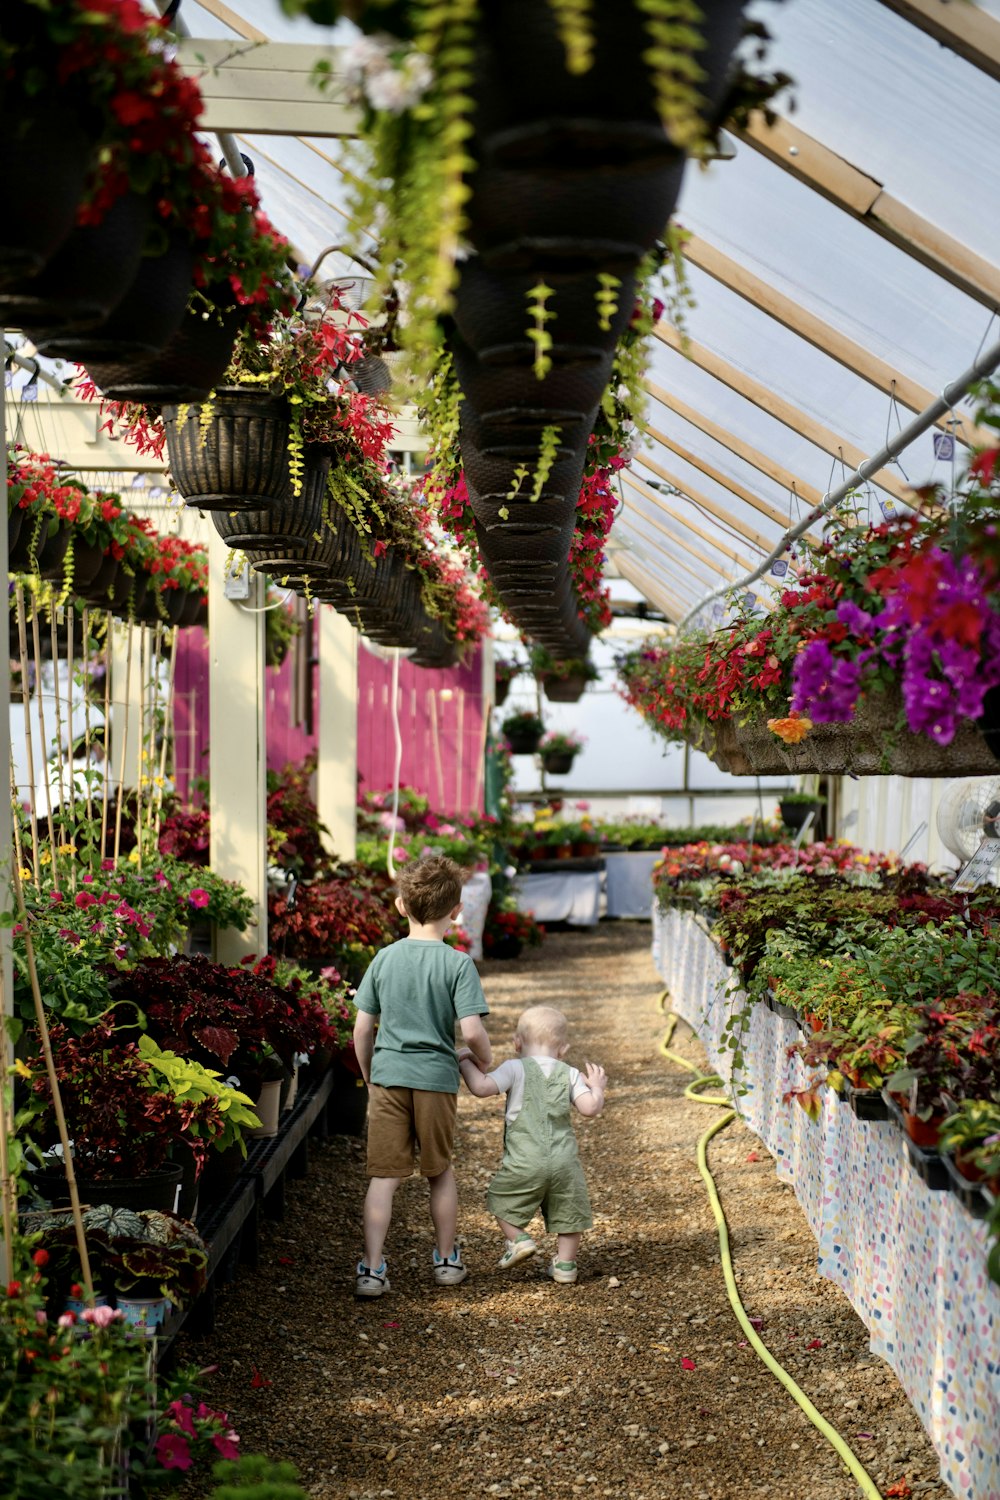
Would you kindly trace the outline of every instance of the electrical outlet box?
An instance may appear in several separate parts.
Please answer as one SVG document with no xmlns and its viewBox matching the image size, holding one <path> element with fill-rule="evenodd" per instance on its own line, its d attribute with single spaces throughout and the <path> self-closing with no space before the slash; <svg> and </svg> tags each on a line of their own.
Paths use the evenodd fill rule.
<svg viewBox="0 0 1000 1500">
<path fill-rule="evenodd" d="M 251 584 L 249 563 L 245 559 L 241 567 L 237 567 L 232 561 L 227 568 L 224 584 L 224 593 L 226 598 L 236 601 L 247 600 L 250 596 L 250 590 Z"/>
</svg>

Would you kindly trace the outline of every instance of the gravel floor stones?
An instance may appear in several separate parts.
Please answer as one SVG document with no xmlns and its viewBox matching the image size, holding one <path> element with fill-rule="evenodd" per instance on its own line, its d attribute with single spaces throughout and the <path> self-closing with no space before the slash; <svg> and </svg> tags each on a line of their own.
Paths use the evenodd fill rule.
<svg viewBox="0 0 1000 1500">
<path fill-rule="evenodd" d="M 744 1342 L 724 1292 L 715 1228 L 695 1163 L 695 1142 L 712 1118 L 710 1110 L 682 1099 L 687 1078 L 656 1053 L 663 1027 L 646 923 L 604 923 L 597 931 L 557 933 L 513 964 L 483 964 L 495 1052 L 504 1057 L 519 1009 L 541 1000 L 560 1005 L 570 1018 L 573 1062 L 600 1060 L 609 1071 L 609 1103 L 598 1121 L 579 1121 L 579 1138 L 595 1211 L 595 1229 L 583 1241 L 579 1284 L 555 1287 L 542 1276 L 543 1255 L 504 1274 L 496 1268 L 501 1242 L 482 1200 L 501 1147 L 501 1103 L 460 1098 L 456 1160 L 468 1281 L 455 1291 L 436 1288 L 430 1274 L 432 1239 L 424 1184 L 415 1180 L 401 1187 L 387 1251 L 393 1291 L 378 1301 L 356 1304 L 351 1291 L 365 1181 L 363 1143 L 341 1138 L 314 1148 L 309 1178 L 290 1186 L 287 1217 L 264 1228 L 259 1270 L 244 1273 L 221 1300 L 218 1328 L 209 1340 L 185 1342 L 181 1358 L 221 1367 L 208 1383 L 209 1398 L 230 1411 L 247 1450 L 293 1460 L 316 1500 L 455 1500 L 467 1496 L 627 1496 L 631 1500 L 731 1500 L 752 1495 L 798 1500 L 849 1500 L 859 1492 L 842 1464 Z M 712 1143 L 711 1159 L 730 1226 L 741 1295 L 770 1349 L 850 1442 L 882 1489 L 904 1478 L 915 1496 L 945 1500 L 935 1454 L 890 1368 L 869 1353 L 867 1333 L 843 1295 L 815 1272 L 815 1245 L 791 1190 L 779 1184 L 761 1142 L 736 1123 Z M 672 1045 L 702 1063 L 699 1045 L 682 1025 Z"/>
</svg>

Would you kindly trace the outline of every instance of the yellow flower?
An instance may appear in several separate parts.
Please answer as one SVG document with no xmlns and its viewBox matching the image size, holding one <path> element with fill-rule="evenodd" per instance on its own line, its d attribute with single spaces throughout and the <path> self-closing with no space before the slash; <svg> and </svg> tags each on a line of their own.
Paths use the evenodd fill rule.
<svg viewBox="0 0 1000 1500">
<path fill-rule="evenodd" d="M 64 843 L 59 845 L 58 852 L 62 854 L 75 856 L 78 851 L 74 843 Z"/>
<path fill-rule="evenodd" d="M 21 1077 L 30 1080 L 33 1076 L 31 1071 L 22 1059 L 17 1059 L 13 1064 L 12 1071 Z"/>
<path fill-rule="evenodd" d="M 806 738 L 813 726 L 813 722 L 809 718 L 794 716 L 782 718 L 768 719 L 767 724 L 768 729 L 787 744 L 797 744 Z"/>
<path fill-rule="evenodd" d="M 138 846 L 133 848 L 128 857 L 129 861 L 134 864 L 138 864 L 140 856 Z"/>
<path fill-rule="evenodd" d="M 20 871 L 20 875 L 22 880 L 32 879 L 33 872 L 30 868 L 24 867 Z"/>
<path fill-rule="evenodd" d="M 52 858 L 51 852 L 47 850 L 43 850 L 40 854 L 39 858 L 41 865 L 46 865 L 50 863 Z"/>
</svg>

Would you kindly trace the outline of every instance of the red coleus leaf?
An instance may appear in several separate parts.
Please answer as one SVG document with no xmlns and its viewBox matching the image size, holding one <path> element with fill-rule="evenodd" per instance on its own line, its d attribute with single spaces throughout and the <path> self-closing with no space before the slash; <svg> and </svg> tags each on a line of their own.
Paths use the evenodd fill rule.
<svg viewBox="0 0 1000 1500">
<path fill-rule="evenodd" d="M 817 1338 L 806 1344 L 806 1348 L 810 1350 L 818 1349 L 823 1347 L 823 1341 Z"/>
<path fill-rule="evenodd" d="M 230 1029 L 218 1026 L 205 1026 L 192 1031 L 192 1035 L 209 1051 L 217 1055 L 225 1067 L 228 1063 L 229 1059 L 239 1044 L 239 1036 Z"/>
<path fill-rule="evenodd" d="M 696 1369 L 696 1363 L 687 1356 L 681 1358 L 681 1365 L 684 1370 L 692 1370 Z"/>
</svg>

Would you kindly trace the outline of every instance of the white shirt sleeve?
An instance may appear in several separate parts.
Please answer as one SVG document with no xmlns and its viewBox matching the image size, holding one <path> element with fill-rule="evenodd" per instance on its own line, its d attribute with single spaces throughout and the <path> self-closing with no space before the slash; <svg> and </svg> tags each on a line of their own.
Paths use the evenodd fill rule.
<svg viewBox="0 0 1000 1500">
<path fill-rule="evenodd" d="M 589 1085 L 583 1076 L 577 1069 L 570 1067 L 570 1098 L 573 1103 L 583 1094 L 592 1092 Z"/>
<path fill-rule="evenodd" d="M 488 1075 L 496 1082 L 500 1094 L 507 1094 L 518 1080 L 522 1072 L 522 1064 L 516 1059 L 508 1059 L 501 1064 Z"/>
</svg>

